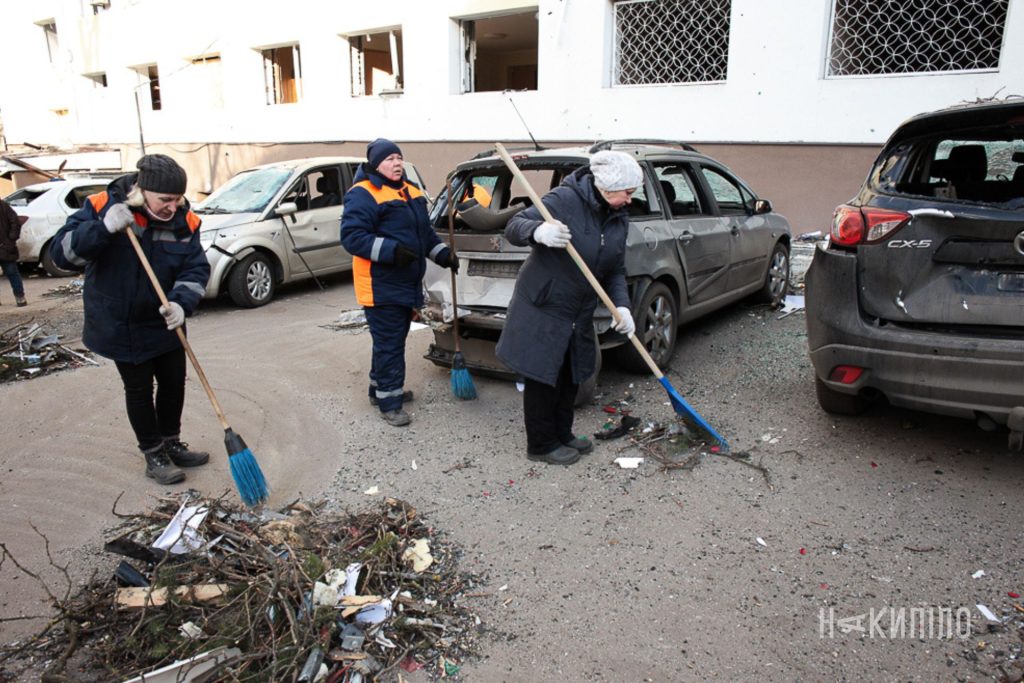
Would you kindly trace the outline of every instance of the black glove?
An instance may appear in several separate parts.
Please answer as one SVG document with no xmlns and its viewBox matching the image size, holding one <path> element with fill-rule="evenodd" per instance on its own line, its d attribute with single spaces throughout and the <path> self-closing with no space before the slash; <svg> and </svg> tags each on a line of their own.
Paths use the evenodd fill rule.
<svg viewBox="0 0 1024 683">
<path fill-rule="evenodd" d="M 446 267 L 452 270 L 456 275 L 459 271 L 460 261 L 458 255 L 451 249 L 449 249 L 448 256 L 448 261 Z"/>
<path fill-rule="evenodd" d="M 394 264 L 398 267 L 403 268 L 416 261 L 418 257 L 417 254 L 399 243 L 396 249 L 394 259 Z"/>
</svg>

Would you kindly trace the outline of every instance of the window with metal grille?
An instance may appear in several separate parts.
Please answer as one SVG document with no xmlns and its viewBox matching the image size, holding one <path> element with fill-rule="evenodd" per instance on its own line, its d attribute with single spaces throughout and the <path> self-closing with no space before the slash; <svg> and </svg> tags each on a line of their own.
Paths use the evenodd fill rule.
<svg viewBox="0 0 1024 683">
<path fill-rule="evenodd" d="M 835 0 L 831 29 L 828 76 L 872 75 L 998 69 L 1009 0 Z"/>
<path fill-rule="evenodd" d="M 614 3 L 614 36 L 613 85 L 637 85 L 725 81 L 727 74 L 731 0 L 619 0 Z"/>
<path fill-rule="evenodd" d="M 301 95 L 301 62 L 299 45 L 295 44 L 281 47 L 262 50 L 264 69 L 266 99 L 267 105 L 299 102 Z"/>
</svg>

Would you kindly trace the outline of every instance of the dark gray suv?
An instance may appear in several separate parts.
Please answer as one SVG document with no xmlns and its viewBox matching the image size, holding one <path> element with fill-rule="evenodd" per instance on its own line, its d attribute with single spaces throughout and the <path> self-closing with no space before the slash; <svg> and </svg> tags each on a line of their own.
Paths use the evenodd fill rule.
<svg viewBox="0 0 1024 683">
<path fill-rule="evenodd" d="M 1010 447 L 1021 450 L 1024 427 L 1024 101 L 1018 100 L 965 105 L 916 116 L 900 125 L 885 145 L 856 198 L 835 210 L 828 246 L 818 247 L 806 277 L 808 339 L 820 406 L 830 413 L 857 414 L 882 397 L 892 405 L 975 420 L 984 428 L 1010 427 Z"/>
<path fill-rule="evenodd" d="M 644 172 L 644 184 L 633 196 L 625 266 L 638 335 L 660 367 L 668 364 L 675 347 L 678 326 L 750 295 L 775 305 L 785 296 L 789 273 L 790 228 L 788 222 L 724 165 L 684 144 L 611 140 L 593 146 L 510 152 L 534 188 L 542 195 L 604 148 L 633 154 Z M 457 281 L 460 315 L 460 346 L 470 368 L 503 376 L 509 372 L 492 354 L 501 330 L 518 270 L 531 249 L 513 246 L 503 236 L 508 218 L 531 203 L 524 189 L 517 185 L 499 157 L 489 151 L 459 165 L 452 174 L 452 195 L 456 198 L 455 243 L 463 263 Z M 427 316 L 437 322 L 448 323 L 453 319 L 449 271 L 428 266 L 426 281 L 428 295 Z M 599 305 L 594 321 L 601 348 L 619 347 L 620 363 L 642 373 L 648 369 L 626 338 L 612 330 L 610 313 Z M 450 366 L 454 345 L 451 325 L 434 325 L 435 340 L 426 357 L 443 367 Z M 448 192 L 441 194 L 431 210 L 432 225 L 441 237 L 448 241 Z"/>
</svg>

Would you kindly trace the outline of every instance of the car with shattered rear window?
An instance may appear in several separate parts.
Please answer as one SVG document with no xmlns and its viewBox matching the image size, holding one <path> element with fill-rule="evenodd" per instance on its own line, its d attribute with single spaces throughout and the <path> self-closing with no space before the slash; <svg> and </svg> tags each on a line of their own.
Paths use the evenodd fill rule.
<svg viewBox="0 0 1024 683">
<path fill-rule="evenodd" d="M 776 305 L 784 298 L 789 280 L 790 224 L 730 169 L 685 143 L 658 141 L 605 141 L 590 146 L 510 151 L 532 187 L 542 196 L 604 148 L 633 155 L 643 171 L 644 181 L 632 197 L 625 258 L 626 275 L 638 336 L 659 367 L 666 367 L 675 349 L 678 326 L 749 296 Z M 459 346 L 471 370 L 509 377 L 512 373 L 494 357 L 494 347 L 503 328 L 517 273 L 530 254 L 530 248 L 511 245 L 503 234 L 509 218 L 532 203 L 493 149 L 460 164 L 450 175 L 451 190 L 442 192 L 430 211 L 431 224 L 444 241 L 453 243 L 462 263 L 456 281 L 459 315 Z M 450 273 L 428 263 L 426 316 L 434 325 L 434 340 L 426 357 L 441 367 L 450 367 L 455 349 Z M 595 349 L 599 368 L 602 349 L 612 349 L 620 365 L 637 372 L 646 372 L 648 367 L 625 337 L 613 330 L 611 314 L 600 304 L 593 319 L 600 347 Z M 581 399 L 592 391 L 596 375 L 581 387 Z M 454 198 L 452 226 L 447 212 Z"/>
<path fill-rule="evenodd" d="M 1024 100 L 1018 99 L 961 105 L 916 116 L 902 123 L 888 139 L 855 198 L 835 210 L 828 243 L 817 248 L 806 277 L 807 330 L 819 405 L 832 414 L 859 414 L 877 401 L 915 410 L 971 419 L 987 430 L 1009 426 L 1010 447 L 1020 451 L 1024 432 Z"/>
</svg>

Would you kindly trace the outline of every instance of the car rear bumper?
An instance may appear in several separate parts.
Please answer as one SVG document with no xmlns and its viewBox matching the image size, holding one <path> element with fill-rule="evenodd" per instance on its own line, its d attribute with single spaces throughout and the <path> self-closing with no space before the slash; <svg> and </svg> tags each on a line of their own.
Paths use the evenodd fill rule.
<svg viewBox="0 0 1024 683">
<path fill-rule="evenodd" d="M 996 338 L 964 333 L 941 333 L 876 323 L 864 317 L 858 303 L 857 263 L 855 255 L 819 248 L 806 275 L 806 307 L 809 351 L 816 374 L 833 391 L 848 394 L 882 393 L 893 405 L 939 414 L 969 418 L 983 414 L 1004 425 L 1012 408 L 1024 405 L 1024 342 L 1020 339 Z M 865 368 L 860 377 L 850 385 L 831 381 L 827 378 L 838 364 Z"/>
</svg>

